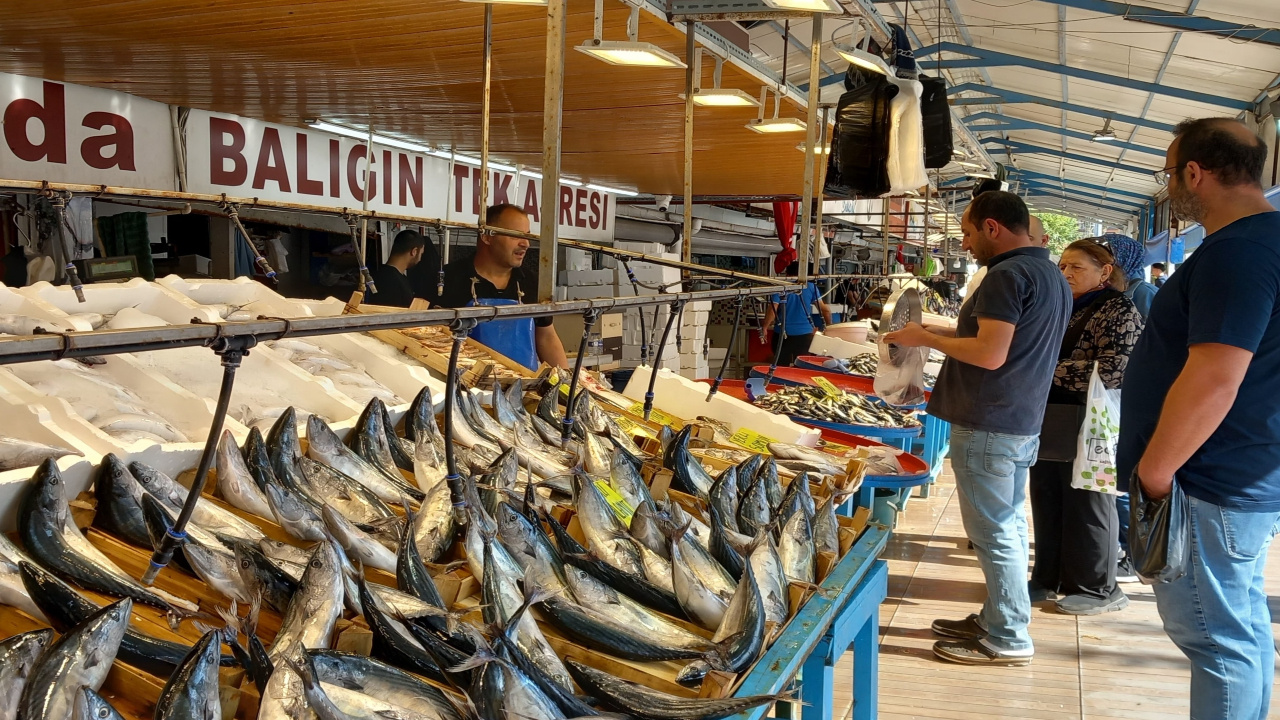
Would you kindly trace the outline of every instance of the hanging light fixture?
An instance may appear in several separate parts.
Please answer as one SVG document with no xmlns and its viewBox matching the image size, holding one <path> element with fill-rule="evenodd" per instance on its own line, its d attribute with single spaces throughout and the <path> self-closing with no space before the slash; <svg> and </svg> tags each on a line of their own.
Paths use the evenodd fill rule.
<svg viewBox="0 0 1280 720">
<path fill-rule="evenodd" d="M 844 8 L 835 0 L 764 0 L 765 5 L 777 10 L 798 12 L 836 14 L 843 14 Z"/>
<path fill-rule="evenodd" d="M 698 87 L 694 89 L 693 100 L 695 105 L 710 107 L 755 107 L 760 104 L 754 97 L 742 90 L 734 88 L 720 88 L 724 58 L 716 55 L 716 65 L 713 76 L 713 88 L 709 89 Z M 701 83 L 701 60 L 703 48 L 698 48 L 695 53 L 695 62 L 694 74 L 695 82 Z M 683 100 L 686 96 L 682 92 L 678 97 Z"/>
<path fill-rule="evenodd" d="M 532 5 L 545 6 L 548 4 L 547 0 L 460 0 L 464 2 L 497 4 L 516 5 Z"/>
<path fill-rule="evenodd" d="M 823 143 L 817 147 L 816 154 L 825 155 L 829 155 L 831 150 L 830 143 Z M 807 143 L 801 143 L 796 146 L 797 149 L 804 153 L 807 149 Z"/>
<path fill-rule="evenodd" d="M 769 91 L 768 86 L 763 86 L 761 95 L 759 115 L 756 119 L 749 123 L 745 127 L 759 133 L 765 134 L 795 132 L 804 132 L 807 128 L 805 121 L 795 118 L 780 118 L 780 107 L 782 96 L 780 92 L 775 91 L 775 108 L 773 117 L 768 119 L 763 117 Z"/>
<path fill-rule="evenodd" d="M 602 41 L 603 27 L 603 0 L 596 0 L 594 22 L 594 38 L 576 46 L 577 50 L 610 64 L 635 67 L 678 68 L 687 68 L 686 64 L 673 54 L 653 44 L 638 41 L 638 32 L 639 6 L 632 5 L 627 25 L 628 41 Z"/>
<path fill-rule="evenodd" d="M 1099 130 L 1094 132 L 1090 141 L 1097 142 L 1111 142 L 1117 139 L 1115 132 L 1111 128 L 1111 118 L 1109 117 L 1104 120 L 1104 126 Z"/>
<path fill-rule="evenodd" d="M 860 21 L 852 26 L 849 45 L 833 42 L 833 49 L 843 58 L 853 65 L 861 68 L 888 76 L 894 75 L 888 65 L 882 58 L 871 53 L 867 48 L 871 37 L 870 32 L 865 29 Z M 856 41 L 857 34 L 860 29 L 863 31 L 862 41 Z"/>
</svg>

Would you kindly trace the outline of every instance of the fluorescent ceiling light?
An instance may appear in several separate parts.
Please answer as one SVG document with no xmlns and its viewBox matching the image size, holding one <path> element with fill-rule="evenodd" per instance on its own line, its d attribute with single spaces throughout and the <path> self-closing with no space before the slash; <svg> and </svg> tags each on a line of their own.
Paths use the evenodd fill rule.
<svg viewBox="0 0 1280 720">
<path fill-rule="evenodd" d="M 963 167 L 979 169 L 985 169 L 985 165 L 978 163 L 971 162 L 967 161 L 957 160 L 952 160 L 952 165 L 953 164 Z"/>
<path fill-rule="evenodd" d="M 748 123 L 745 127 L 759 133 L 776 133 L 797 132 L 806 131 L 806 126 L 805 122 L 798 119 L 788 118 L 772 118 L 768 119 L 758 119 Z"/>
<path fill-rule="evenodd" d="M 846 47 L 835 45 L 834 48 L 839 55 L 850 63 L 864 69 L 888 76 L 893 74 L 883 59 L 864 50 L 854 47 Z"/>
<path fill-rule="evenodd" d="M 828 155 L 830 153 L 831 147 L 829 143 L 824 143 L 817 148 L 816 154 Z M 807 143 L 800 143 L 795 147 L 802 152 L 807 151 Z"/>
<path fill-rule="evenodd" d="M 777 10 L 813 13 L 843 14 L 844 10 L 836 0 L 764 0 L 765 4 Z"/>
<path fill-rule="evenodd" d="M 369 132 L 317 120 L 311 120 L 306 123 L 314 129 L 366 141 L 370 138 Z M 430 153 L 432 148 L 421 144 L 406 141 L 374 133 L 372 137 L 373 143 L 385 146 L 408 150 L 413 152 Z"/>
<path fill-rule="evenodd" d="M 594 184 L 586 184 L 588 188 L 602 192 L 611 193 L 623 196 L 634 197 L 638 195 L 638 192 Z"/>
<path fill-rule="evenodd" d="M 545 6 L 548 4 L 547 0 L 461 0 L 465 2 L 499 4 L 514 5 L 532 5 Z"/>
<path fill-rule="evenodd" d="M 758 107 L 760 104 L 758 100 L 740 89 L 705 88 L 694 91 L 693 100 L 695 105 L 711 107 Z M 678 96 L 683 100 L 686 96 L 682 93 Z"/>
<path fill-rule="evenodd" d="M 635 41 L 606 41 L 593 39 L 576 46 L 577 50 L 613 65 L 638 67 L 675 68 L 686 68 L 686 64 L 673 54 L 651 43 Z"/>
</svg>

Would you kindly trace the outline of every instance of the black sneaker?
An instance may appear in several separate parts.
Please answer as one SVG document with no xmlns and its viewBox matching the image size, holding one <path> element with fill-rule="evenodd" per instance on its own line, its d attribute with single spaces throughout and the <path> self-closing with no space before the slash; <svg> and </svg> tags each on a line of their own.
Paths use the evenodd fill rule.
<svg viewBox="0 0 1280 720">
<path fill-rule="evenodd" d="M 969 665 L 1025 666 L 1032 662 L 1033 656 L 1031 652 L 1012 654 L 995 651 L 979 640 L 969 639 L 965 640 L 943 640 L 935 642 L 933 648 L 935 656 L 946 661 Z"/>
<path fill-rule="evenodd" d="M 1129 600 L 1123 592 L 1117 589 L 1112 596 L 1104 599 L 1080 595 L 1070 595 L 1054 603 L 1058 613 L 1081 616 L 1097 615 L 1121 610 L 1128 606 Z"/>
<path fill-rule="evenodd" d="M 1126 556 L 1118 560 L 1116 574 L 1116 581 L 1120 583 L 1135 583 L 1140 582 L 1140 578 L 1136 574 L 1131 557 Z"/>
<path fill-rule="evenodd" d="M 1032 581 L 1028 585 L 1028 593 L 1032 604 L 1057 600 L 1061 597 L 1057 592 Z"/>
<path fill-rule="evenodd" d="M 945 637 L 966 640 L 978 640 L 987 636 L 987 630 L 981 626 L 978 614 L 972 614 L 962 620 L 955 620 L 937 619 L 931 625 L 931 629 L 935 634 Z"/>
</svg>

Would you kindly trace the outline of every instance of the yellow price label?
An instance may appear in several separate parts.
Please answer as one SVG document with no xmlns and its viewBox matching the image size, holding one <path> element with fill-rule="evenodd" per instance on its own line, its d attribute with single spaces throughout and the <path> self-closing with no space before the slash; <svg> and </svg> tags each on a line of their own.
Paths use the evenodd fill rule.
<svg viewBox="0 0 1280 720">
<path fill-rule="evenodd" d="M 679 419 L 662 412 L 656 408 L 652 408 L 648 421 L 662 425 L 666 425 L 675 429 L 683 428 L 683 423 Z M 641 402 L 636 402 L 627 410 L 632 414 L 640 417 L 644 417 L 644 404 Z"/>
<path fill-rule="evenodd" d="M 741 428 L 730 437 L 730 442 L 752 451 L 759 453 L 769 453 L 768 445 L 776 441 L 775 439 L 746 428 Z"/>
<path fill-rule="evenodd" d="M 647 437 L 653 437 L 652 431 L 648 428 L 635 422 L 624 416 L 619 416 L 614 419 L 619 427 L 624 431 L 634 436 L 639 435 Z"/>
<path fill-rule="evenodd" d="M 624 498 L 606 481 L 601 479 L 598 479 L 593 482 L 615 514 L 625 525 L 629 527 L 634 514 L 634 510 Z"/>
<path fill-rule="evenodd" d="M 826 394 L 832 397 L 838 397 L 842 395 L 842 391 L 825 378 L 816 376 L 811 378 L 817 386 L 824 390 Z"/>
<path fill-rule="evenodd" d="M 848 452 L 854 448 L 829 441 L 826 441 L 822 448 L 825 452 L 836 454 L 843 454 Z"/>
</svg>

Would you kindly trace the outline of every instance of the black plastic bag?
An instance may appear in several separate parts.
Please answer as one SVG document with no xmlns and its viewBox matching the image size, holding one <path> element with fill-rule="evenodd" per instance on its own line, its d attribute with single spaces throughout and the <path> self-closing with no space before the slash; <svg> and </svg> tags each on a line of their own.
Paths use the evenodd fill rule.
<svg viewBox="0 0 1280 720">
<path fill-rule="evenodd" d="M 1138 576 L 1146 584 L 1165 583 L 1175 581 L 1187 573 L 1190 565 L 1190 523 L 1188 503 L 1185 494 L 1175 479 L 1168 497 L 1156 500 L 1146 497 L 1136 471 L 1130 481 L 1130 514 L 1129 553 Z"/>
<path fill-rule="evenodd" d="M 920 75 L 919 80 L 923 86 L 921 105 L 925 152 L 925 167 L 931 169 L 943 167 L 951 162 L 953 151 L 953 138 L 950 107 L 947 100 L 946 82 L 942 78 Z"/>
<path fill-rule="evenodd" d="M 837 106 L 824 193 L 830 197 L 878 197 L 890 190 L 887 165 L 891 120 L 890 100 L 898 93 L 898 88 L 882 75 L 860 70 L 861 85 L 842 95 Z"/>
</svg>

